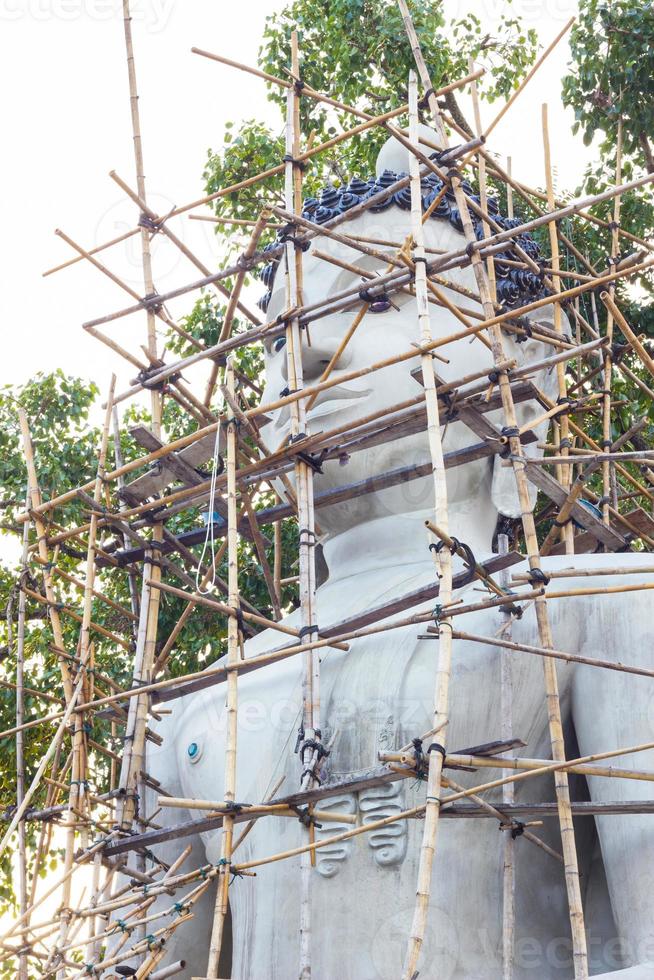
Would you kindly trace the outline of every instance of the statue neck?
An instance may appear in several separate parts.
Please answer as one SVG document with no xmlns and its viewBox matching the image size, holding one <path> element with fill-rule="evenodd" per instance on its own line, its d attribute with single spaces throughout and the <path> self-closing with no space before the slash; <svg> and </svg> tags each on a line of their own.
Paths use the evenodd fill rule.
<svg viewBox="0 0 654 980">
<path fill-rule="evenodd" d="M 419 572 L 420 566 L 433 567 L 433 561 L 427 545 L 437 539 L 425 528 L 425 519 L 434 520 L 433 509 L 391 516 L 361 523 L 323 541 L 323 552 L 329 571 L 329 583 L 353 576 L 387 570 L 390 577 L 403 569 L 410 576 L 412 571 Z M 451 521 L 449 532 L 471 546 L 477 558 L 482 560 L 490 554 L 492 527 L 483 526 L 486 522 L 480 522 L 478 515 L 477 521 Z"/>
</svg>

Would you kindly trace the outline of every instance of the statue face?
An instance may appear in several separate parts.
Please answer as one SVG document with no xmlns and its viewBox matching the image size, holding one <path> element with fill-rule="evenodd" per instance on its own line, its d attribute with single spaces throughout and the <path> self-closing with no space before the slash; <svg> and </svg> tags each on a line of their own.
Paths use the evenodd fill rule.
<svg viewBox="0 0 654 980">
<path fill-rule="evenodd" d="M 423 388 L 410 374 L 421 366 L 419 356 L 322 391 L 308 414 L 308 431 L 313 434 L 346 425 L 419 395 Z M 368 312 L 353 335 L 332 374 L 334 378 L 404 352 L 420 341 L 416 300 L 406 292 L 391 295 L 393 305 L 386 312 Z M 355 453 L 344 460 L 324 463 L 324 474 L 315 476 L 316 492 L 354 483 L 397 468 L 427 463 L 430 458 L 425 431 Z M 408 513 L 433 507 L 433 483 L 429 476 L 319 510 L 318 519 L 325 531 L 338 532 L 359 523 L 390 514 Z M 304 257 L 304 304 L 310 304 L 366 281 L 361 275 L 315 256 L 316 250 L 369 273 L 386 273 L 387 263 L 329 239 L 318 236 Z M 319 319 L 302 331 L 304 386 L 316 384 L 360 308 L 362 302 L 356 298 L 350 309 Z M 477 514 L 481 497 L 490 512 L 493 459 L 488 458 L 447 470 L 449 504 Z M 437 349 L 437 353 L 449 363 L 434 358 L 434 370 L 444 381 L 452 381 L 479 370 L 492 370 L 492 355 L 481 339 L 470 337 Z M 368 212 L 339 227 L 344 235 L 403 244 L 410 231 L 410 213 L 393 206 L 380 213 Z M 283 336 L 266 343 L 266 385 L 262 403 L 274 401 L 287 386 L 287 351 Z M 426 249 L 447 252 L 465 246 L 465 239 L 447 221 L 430 219 L 424 224 Z M 260 430 L 269 450 L 277 448 L 289 434 L 291 417 L 289 405 L 270 413 L 271 422 Z M 460 332 L 465 326 L 446 308 L 430 303 L 431 332 L 434 339 Z M 519 345 L 505 335 L 505 354 L 521 363 L 553 353 L 547 345 L 531 340 Z M 477 443 L 480 439 L 460 422 L 442 429 L 445 453 Z M 284 262 L 279 264 L 267 315 L 270 322 L 287 307 Z M 473 271 L 468 267 L 443 273 L 446 278 L 478 296 Z M 450 289 L 444 290 L 449 300 L 473 312 L 482 313 L 479 303 Z M 397 249 L 389 245 L 374 245 L 377 250 L 391 257 Z M 549 317 L 538 310 L 538 319 L 545 322 Z"/>
</svg>

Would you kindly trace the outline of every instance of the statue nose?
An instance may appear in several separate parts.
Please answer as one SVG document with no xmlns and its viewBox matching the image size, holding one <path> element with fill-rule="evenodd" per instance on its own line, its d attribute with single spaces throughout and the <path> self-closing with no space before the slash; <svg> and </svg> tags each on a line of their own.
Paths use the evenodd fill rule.
<svg viewBox="0 0 654 980">
<path fill-rule="evenodd" d="M 308 335 L 303 330 L 302 357 L 302 366 L 305 385 L 313 384 L 318 381 L 340 348 L 342 337 L 334 333 L 319 335 L 315 330 Z M 333 370 L 345 370 L 351 362 L 351 350 L 346 346 L 339 356 Z M 287 377 L 287 365 L 284 363 L 284 376 Z"/>
</svg>

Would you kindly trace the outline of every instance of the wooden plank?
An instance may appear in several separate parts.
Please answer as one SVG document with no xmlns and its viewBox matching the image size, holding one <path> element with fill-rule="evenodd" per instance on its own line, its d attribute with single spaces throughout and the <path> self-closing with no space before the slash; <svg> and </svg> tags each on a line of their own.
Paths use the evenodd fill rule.
<svg viewBox="0 0 654 980">
<path fill-rule="evenodd" d="M 319 634 L 320 638 L 333 637 L 374 624 L 413 607 L 429 601 L 439 595 L 439 582 L 434 582 L 399 598 L 338 623 L 320 630 Z M 198 678 L 182 684 L 176 688 L 165 688 L 152 693 L 153 702 L 158 703 L 176 700 L 221 683 L 225 680 L 226 671 Z M 508 554 L 495 556 L 482 565 L 490 575 L 515 563 L 524 561 L 524 556 L 516 552 L 509 552 Z M 469 581 L 468 571 L 453 576 L 453 589 L 458 588 Z M 247 661 L 238 673 L 243 675 L 259 667 L 255 664 L 249 668 Z"/>
<path fill-rule="evenodd" d="M 341 621 L 320 631 L 320 636 L 326 638 L 365 627 L 433 599 L 439 596 L 440 583 L 436 581 L 381 605 Z M 487 573 L 491 575 L 503 569 L 525 560 L 525 556 L 513 550 L 505 555 L 497 555 L 482 564 Z M 459 588 L 469 581 L 469 574 L 467 570 L 453 576 L 452 585 L 454 589 Z"/>
<path fill-rule="evenodd" d="M 109 845 L 102 853 L 107 857 L 135 850 L 146 849 L 168 840 L 177 839 L 217 829 L 222 825 L 222 815 L 213 816 L 191 820 L 165 828 L 130 837 Z M 391 771 L 385 775 L 372 769 L 369 776 L 362 776 L 353 780 L 331 781 L 316 790 L 273 801 L 284 802 L 301 798 L 301 803 L 313 802 L 330 796 L 348 792 L 359 792 L 369 788 L 373 788 L 404 777 Z M 579 817 L 617 815 L 654 814 L 654 800 L 601 802 L 581 801 L 571 803 L 572 815 Z M 497 804 L 491 800 L 492 805 L 501 807 L 502 812 L 513 819 L 542 818 L 558 818 L 558 808 L 555 802 L 531 803 L 505 803 Z M 484 808 L 475 804 L 458 803 L 442 807 L 441 818 L 488 818 L 493 816 Z M 252 819 L 251 813 L 236 814 L 234 819 L 237 824 Z"/>
<path fill-rule="evenodd" d="M 121 496 L 133 506 L 160 492 L 174 482 L 180 481 L 186 485 L 196 485 L 207 479 L 206 475 L 197 472 L 198 467 L 212 459 L 215 446 L 215 433 L 210 433 L 177 453 L 169 454 L 148 471 L 126 485 L 121 492 Z M 147 437 L 145 427 L 134 427 L 138 432 L 138 441 L 147 438 L 149 444 L 156 438 L 150 433 Z M 155 448 L 160 448 L 161 444 L 158 439 Z M 153 449 L 141 442 L 144 448 Z M 223 442 L 222 430 L 219 438 Z"/>
<path fill-rule="evenodd" d="M 576 502 L 572 508 L 571 515 L 575 521 L 611 551 L 616 551 L 628 546 L 628 540 L 611 528 L 606 526 L 580 502 Z M 530 464 L 527 460 L 525 466 L 526 475 L 530 481 L 547 495 L 553 502 L 560 506 L 564 503 L 568 496 L 568 491 L 552 476 L 542 466 Z"/>
</svg>

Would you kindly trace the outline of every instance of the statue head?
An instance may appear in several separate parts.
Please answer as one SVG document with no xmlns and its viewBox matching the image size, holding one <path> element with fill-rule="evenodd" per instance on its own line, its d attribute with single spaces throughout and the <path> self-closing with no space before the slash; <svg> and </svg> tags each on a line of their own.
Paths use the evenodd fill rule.
<svg viewBox="0 0 654 980">
<path fill-rule="evenodd" d="M 379 205 L 339 225 L 338 231 L 373 247 L 382 257 L 371 256 L 327 237 L 317 236 L 303 258 L 303 303 L 308 305 L 352 287 L 364 287 L 367 275 L 384 273 L 411 231 L 410 190 L 407 186 Z M 420 396 L 419 356 L 331 387 L 319 394 L 307 418 L 310 434 L 355 424 L 372 414 Z M 420 341 L 415 297 L 406 289 L 370 306 L 332 372 L 333 379 L 404 352 Z M 512 473 L 495 456 L 447 469 L 449 507 L 455 519 L 482 521 L 489 542 L 499 512 L 515 517 L 519 512 Z M 428 464 L 430 457 L 424 422 L 419 431 L 399 430 L 395 438 L 327 462 L 315 479 L 315 493 L 363 481 L 388 471 Z M 324 530 L 333 535 L 360 523 L 390 515 L 423 511 L 433 506 L 433 481 L 429 475 L 316 510 L 317 519 Z M 321 224 L 392 183 L 408 170 L 408 151 L 392 137 L 380 151 L 375 179 L 353 178 L 346 187 L 326 187 L 319 198 L 306 201 L 304 213 L 310 220 Z M 357 295 L 348 309 L 319 318 L 302 330 L 304 386 L 317 383 L 363 303 Z M 433 368 L 442 381 L 454 381 L 476 371 L 492 371 L 493 358 L 483 339 L 472 336 L 438 348 Z M 453 196 L 449 193 L 424 225 L 425 245 L 430 255 L 465 248 L 460 217 Z M 520 306 L 543 292 L 542 278 L 502 263 L 500 255 L 496 261 L 497 299 L 506 306 Z M 473 271 L 469 265 L 442 273 L 452 286 L 440 287 L 449 300 L 465 310 L 464 316 L 473 324 L 483 317 Z M 263 403 L 276 400 L 288 384 L 285 338 L 278 336 L 265 344 L 266 382 Z M 263 275 L 268 291 L 262 302 L 270 323 L 287 308 L 286 285 L 283 262 L 267 267 Z M 521 364 L 548 356 L 554 349 L 533 337 L 517 343 L 513 334 L 504 333 L 505 355 Z M 281 445 L 290 432 L 290 408 L 276 409 L 260 432 L 270 451 Z M 433 301 L 430 305 L 431 330 L 434 340 L 462 331 L 466 326 L 449 310 Z M 449 454 L 481 440 L 460 421 L 442 427 L 444 451 Z M 427 208 L 442 186 L 432 174 L 422 179 L 423 209 Z M 551 396 L 557 387 L 553 370 L 533 379 Z M 487 206 L 500 226 L 513 227 L 521 221 L 503 218 L 494 199 Z M 534 312 L 534 320 L 551 325 L 553 317 L 551 305 Z M 526 235 L 519 244 L 537 258 L 539 246 Z M 422 137 L 437 144 L 437 135 L 423 126 Z M 499 414 L 487 416 L 501 426 Z M 543 411 L 532 403 L 533 417 Z"/>
</svg>

